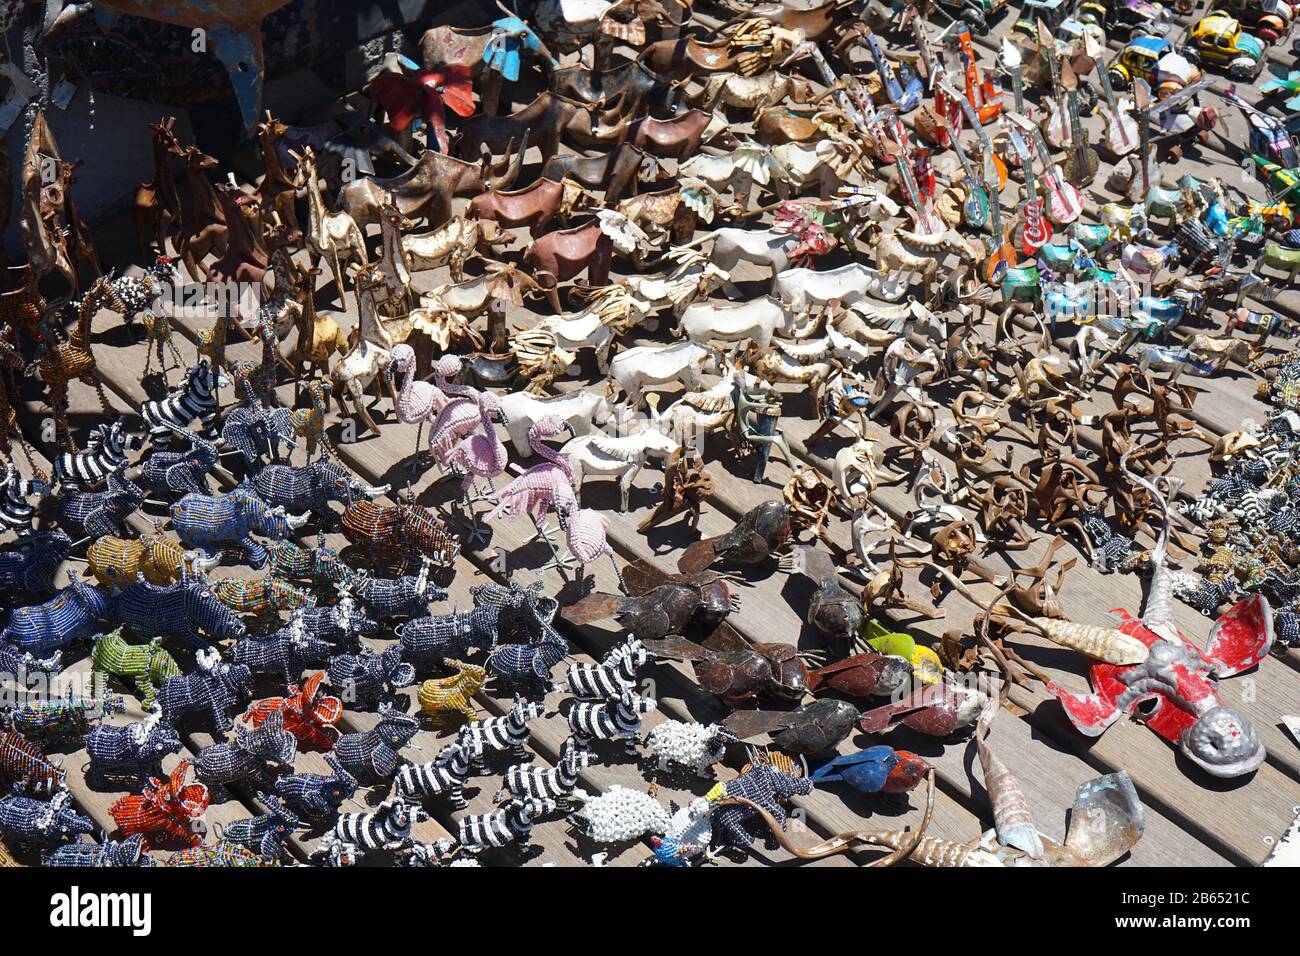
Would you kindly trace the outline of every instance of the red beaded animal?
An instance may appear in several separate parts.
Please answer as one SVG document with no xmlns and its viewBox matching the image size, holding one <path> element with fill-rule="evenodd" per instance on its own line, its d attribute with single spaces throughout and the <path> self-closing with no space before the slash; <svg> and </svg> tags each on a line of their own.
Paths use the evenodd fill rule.
<svg viewBox="0 0 1300 956">
<path fill-rule="evenodd" d="M 300 750 L 330 751 L 340 735 L 335 726 L 342 716 L 343 704 L 339 698 L 322 693 L 322 686 L 327 674 L 317 673 L 308 677 L 301 687 L 291 684 L 289 696 L 263 699 L 251 705 L 245 715 L 257 728 L 276 711 L 284 712 L 284 728 L 298 740 Z"/>
<path fill-rule="evenodd" d="M 156 777 L 150 778 L 141 795 L 125 795 L 108 808 L 123 836 L 143 834 L 148 849 L 198 846 L 203 839 L 194 825 L 205 812 L 210 800 L 208 788 L 201 783 L 185 784 L 185 779 L 191 768 L 191 760 L 182 760 L 165 782 Z"/>
</svg>

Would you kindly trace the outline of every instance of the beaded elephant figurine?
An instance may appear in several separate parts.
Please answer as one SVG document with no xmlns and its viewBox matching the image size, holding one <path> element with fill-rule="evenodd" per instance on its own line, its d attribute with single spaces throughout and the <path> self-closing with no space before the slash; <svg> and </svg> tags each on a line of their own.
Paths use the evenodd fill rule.
<svg viewBox="0 0 1300 956">
<path fill-rule="evenodd" d="M 183 847 L 196 847 L 203 841 L 194 825 L 204 814 L 209 804 L 210 798 L 207 787 L 200 783 L 185 784 L 185 780 L 193 764 L 187 759 L 180 762 L 165 781 L 157 777 L 151 777 L 140 795 L 125 795 L 109 807 L 109 811 L 124 836 L 142 834 L 149 849 L 179 845 Z"/>
</svg>

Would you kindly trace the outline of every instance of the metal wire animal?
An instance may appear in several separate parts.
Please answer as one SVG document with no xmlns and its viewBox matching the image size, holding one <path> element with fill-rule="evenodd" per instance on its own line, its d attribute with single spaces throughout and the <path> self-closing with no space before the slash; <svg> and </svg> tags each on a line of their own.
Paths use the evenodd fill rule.
<svg viewBox="0 0 1300 956">
<path fill-rule="evenodd" d="M 487 665 L 502 682 L 508 685 L 524 682 L 539 682 L 547 692 L 554 686 L 550 671 L 569 654 L 568 641 L 546 623 L 542 622 L 543 633 L 540 638 L 527 644 L 515 643 L 500 643 L 488 654 Z"/>
<path fill-rule="evenodd" d="M 33 523 L 37 515 L 36 507 L 31 504 L 29 499 L 35 496 L 44 496 L 49 490 L 45 481 L 41 478 L 27 479 L 22 476 L 14 463 L 11 461 L 6 464 L 2 488 L 4 493 L 0 497 L 0 530 L 7 529 L 13 531 L 23 539 L 33 533 Z"/>
<path fill-rule="evenodd" d="M 332 657 L 327 665 L 331 684 L 343 689 L 349 700 L 365 705 L 370 705 L 385 697 L 392 697 L 399 688 L 411 685 L 415 679 L 415 670 L 411 664 L 402 661 L 402 649 L 400 644 L 392 644 L 379 654 L 366 647 L 360 654 L 347 653 Z"/>
<path fill-rule="evenodd" d="M 448 597 L 448 590 L 432 582 L 429 577 L 430 562 L 425 560 L 418 575 L 405 575 L 396 579 L 374 578 L 361 574 L 350 587 L 350 591 L 364 608 L 377 618 L 408 617 L 426 614 L 430 603 L 446 601 Z"/>
<path fill-rule="evenodd" d="M 353 797 L 357 788 L 357 780 L 339 762 L 333 754 L 329 753 L 324 758 L 331 771 L 329 775 L 300 773 L 282 776 L 275 782 L 275 792 L 292 807 L 313 819 L 334 817 L 343 803 Z"/>
</svg>

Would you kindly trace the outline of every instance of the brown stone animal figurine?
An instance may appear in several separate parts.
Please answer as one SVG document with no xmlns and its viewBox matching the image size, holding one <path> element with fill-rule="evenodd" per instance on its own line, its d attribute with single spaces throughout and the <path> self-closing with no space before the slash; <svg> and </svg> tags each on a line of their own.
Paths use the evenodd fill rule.
<svg viewBox="0 0 1300 956">
<path fill-rule="evenodd" d="M 340 193 L 340 204 L 364 232 L 370 224 L 380 224 L 382 207 L 391 201 L 405 217 L 413 219 L 424 217 L 432 228 L 442 225 L 452 217 L 452 198 L 472 198 L 489 189 L 509 189 L 517 179 L 526 147 L 522 143 L 516 151 L 516 139 L 507 144 L 508 157 L 494 165 L 488 155 L 477 163 L 469 162 L 427 149 L 412 169 L 396 177 L 385 179 L 369 177 L 345 185 Z"/>
</svg>

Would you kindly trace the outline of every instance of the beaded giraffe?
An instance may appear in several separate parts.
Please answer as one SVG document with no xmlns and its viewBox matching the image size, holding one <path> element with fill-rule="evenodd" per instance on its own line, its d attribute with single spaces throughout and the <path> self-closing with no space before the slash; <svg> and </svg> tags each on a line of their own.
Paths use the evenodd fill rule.
<svg viewBox="0 0 1300 956">
<path fill-rule="evenodd" d="M 36 464 L 33 450 L 20 429 L 11 396 L 17 394 L 12 374 L 24 369 L 25 363 L 11 339 L 11 329 L 9 325 L 0 325 L 0 453 L 7 463 L 13 460 L 12 444 L 15 440 L 22 449 L 35 476 L 42 481 L 48 480 L 46 474 Z"/>
<path fill-rule="evenodd" d="M 306 382 L 305 386 L 310 402 L 309 408 L 295 409 L 290 413 L 290 421 L 295 437 L 304 441 L 308 461 L 316 460 L 318 447 L 321 459 L 328 455 L 336 459 L 338 455 L 337 450 L 328 436 L 325 425 L 329 399 L 332 388 L 329 382 L 314 378 Z"/>
<path fill-rule="evenodd" d="M 75 379 L 95 388 L 104 414 L 108 416 L 114 414 L 98 375 L 90 340 L 90 327 L 92 318 L 103 308 L 121 312 L 124 307 L 109 281 L 101 277 L 95 281 L 77 304 L 78 321 L 66 342 L 47 342 L 37 365 L 37 374 L 48 388 L 50 405 L 56 421 L 56 443 L 75 452 L 79 450 L 70 435 L 67 424 L 68 384 Z"/>
</svg>

